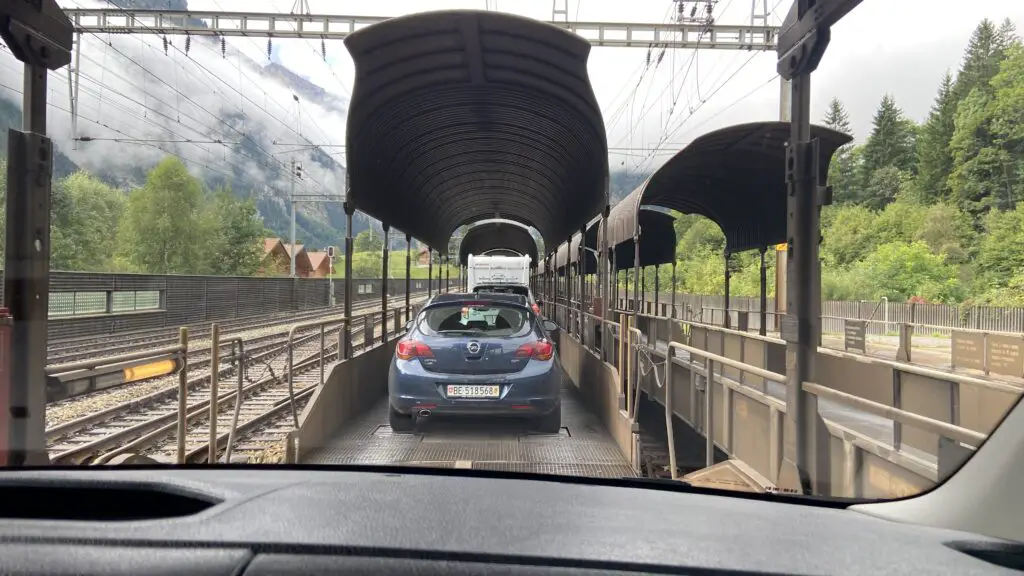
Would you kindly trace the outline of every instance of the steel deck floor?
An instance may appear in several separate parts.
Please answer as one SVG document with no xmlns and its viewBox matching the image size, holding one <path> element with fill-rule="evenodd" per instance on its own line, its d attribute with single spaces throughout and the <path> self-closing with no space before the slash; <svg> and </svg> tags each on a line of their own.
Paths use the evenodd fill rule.
<svg viewBox="0 0 1024 576">
<path fill-rule="evenodd" d="M 584 407 L 571 383 L 562 389 L 562 428 L 559 434 L 537 434 L 528 432 L 524 423 L 499 419 L 439 419 L 426 422 L 416 434 L 395 434 L 388 424 L 386 396 L 365 414 L 342 427 L 332 440 L 303 459 L 303 464 L 362 464 L 440 467 L 600 477 L 633 477 L 635 473 L 599 420 Z"/>
</svg>

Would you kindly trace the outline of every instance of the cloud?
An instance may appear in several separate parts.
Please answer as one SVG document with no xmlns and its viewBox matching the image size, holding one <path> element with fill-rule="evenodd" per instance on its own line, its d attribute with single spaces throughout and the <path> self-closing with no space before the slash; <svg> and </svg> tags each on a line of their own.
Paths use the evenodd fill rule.
<svg viewBox="0 0 1024 576">
<path fill-rule="evenodd" d="M 105 174 L 131 173 L 140 166 L 152 166 L 169 152 L 180 155 L 195 174 L 235 179 L 234 188 L 247 187 L 285 197 L 290 187 L 287 164 L 293 158 L 302 163 L 307 176 L 296 191 L 307 193 L 340 193 L 343 189 L 343 171 L 338 167 L 323 167 L 315 162 L 308 149 L 287 153 L 303 144 L 344 143 L 346 110 L 311 99 L 293 101 L 291 88 L 263 71 L 267 53 L 257 60 L 253 50 L 241 50 L 245 43 L 229 42 L 222 57 L 220 40 L 195 36 L 187 42 L 184 36 L 171 36 L 165 53 L 164 38 L 156 35 L 83 35 L 79 76 L 79 136 L 96 140 L 73 145 L 66 69 L 49 75 L 48 131 L 61 151 L 82 167 Z M 0 52 L 0 83 L 10 87 L 21 87 L 21 66 L 7 50 Z M 19 97 L 9 90 L 0 90 L 0 95 L 16 101 Z M 288 52 L 299 47 L 282 47 L 283 59 L 289 61 Z M 296 120 L 304 118 L 300 136 Z"/>
</svg>

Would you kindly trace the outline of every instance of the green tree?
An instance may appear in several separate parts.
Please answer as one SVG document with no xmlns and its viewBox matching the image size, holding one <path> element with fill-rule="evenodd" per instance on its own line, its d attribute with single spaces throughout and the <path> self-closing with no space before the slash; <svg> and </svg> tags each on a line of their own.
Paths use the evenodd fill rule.
<svg viewBox="0 0 1024 576">
<path fill-rule="evenodd" d="M 892 165 L 888 165 L 877 169 L 871 173 L 864 189 L 864 196 L 863 205 L 876 209 L 882 209 L 910 190 L 913 183 L 912 175 Z"/>
<path fill-rule="evenodd" d="M 955 267 L 945 263 L 941 257 L 933 254 L 924 242 L 905 243 L 894 242 L 880 245 L 853 269 L 854 275 L 871 283 L 870 299 L 877 299 L 884 296 L 893 301 L 905 301 L 916 295 L 932 302 L 955 303 L 962 297 L 961 285 Z"/>
<path fill-rule="evenodd" d="M 917 184 L 922 200 L 929 201 L 950 198 L 948 179 L 953 167 L 953 161 L 950 144 L 954 134 L 957 103 L 953 91 L 953 78 L 947 70 L 940 85 L 939 90 L 927 120 L 921 127 L 917 141 L 918 173 Z"/>
<path fill-rule="evenodd" d="M 119 234 L 119 252 L 125 261 L 145 272 L 162 274 L 183 273 L 196 273 L 202 270 L 206 261 L 206 241 L 201 213 L 203 193 L 199 181 L 190 175 L 182 161 L 169 156 L 159 163 L 148 175 L 145 185 L 130 194 Z"/>
<path fill-rule="evenodd" d="M 860 171 L 861 184 L 870 190 L 865 191 L 868 201 L 877 207 L 882 207 L 893 198 L 876 197 L 872 195 L 871 186 L 879 182 L 873 182 L 877 170 L 891 166 L 902 172 L 913 173 L 916 164 L 915 139 L 916 126 L 909 119 L 905 118 L 902 111 L 891 96 L 886 94 L 882 99 L 873 119 L 873 129 L 864 146 Z M 885 193 L 888 189 L 875 186 L 874 191 Z"/>
<path fill-rule="evenodd" d="M 928 207 L 918 227 L 913 239 L 925 242 L 933 253 L 943 255 L 948 263 L 961 264 L 966 263 L 972 254 L 974 239 L 974 232 L 969 217 L 953 205 L 944 203 L 937 203 Z"/>
<path fill-rule="evenodd" d="M 992 21 L 984 19 L 977 26 L 968 42 L 954 88 L 954 96 L 957 101 L 963 100 L 975 88 L 989 90 L 989 82 L 997 72 L 1005 50 L 1016 39 L 1013 23 L 1006 19 L 998 29 Z"/>
<path fill-rule="evenodd" d="M 382 270 L 382 254 L 379 252 L 357 252 L 353 254 L 352 265 L 353 278 L 380 278 Z"/>
<path fill-rule="evenodd" d="M 991 209 L 1000 207 L 1000 199 L 1007 200 L 1007 166 L 1013 163 L 1007 152 L 998 145 L 992 131 L 992 118 L 991 113 L 992 95 L 987 91 L 975 87 L 958 106 L 955 131 L 951 144 L 953 167 L 949 180 L 953 198 L 961 208 L 973 216 L 979 223 L 981 217 Z"/>
<path fill-rule="evenodd" d="M 836 149 L 829 167 L 828 182 L 833 188 L 834 199 L 836 204 L 855 201 L 857 196 L 856 189 L 856 158 L 853 153 L 854 145 L 848 144 Z M 853 134 L 847 111 L 838 98 L 833 98 L 829 104 L 829 108 L 823 121 L 825 126 L 852 136 Z"/>
<path fill-rule="evenodd" d="M 678 237 L 677 256 L 684 259 L 690 256 L 702 256 L 709 253 L 716 254 L 718 258 L 722 258 L 724 254 L 725 242 L 725 237 L 719 226 L 709 219 L 701 216 L 692 215 L 685 217 L 690 221 L 684 233 Z"/>
<path fill-rule="evenodd" d="M 373 233 L 369 230 L 364 230 L 356 235 L 353 241 L 354 248 L 354 252 L 381 252 L 383 248 L 383 236 L 377 233 Z"/>
<path fill-rule="evenodd" d="M 51 268 L 59 270 L 90 271 L 105 271 L 110 269 L 117 247 L 117 230 L 125 206 L 125 198 L 122 192 L 113 189 L 92 175 L 79 171 L 55 182 L 53 188 L 54 203 L 52 212 L 53 222 L 51 226 Z"/>
<path fill-rule="evenodd" d="M 1024 272 L 1024 234 L 1024 204 L 1011 211 L 994 210 L 984 218 L 984 228 L 978 252 L 979 277 L 982 291 L 998 288 L 1007 284 L 1012 277 Z"/>
<path fill-rule="evenodd" d="M 235 196 L 229 187 L 222 187 L 212 193 L 206 198 L 204 219 L 206 224 L 207 272 L 216 275 L 229 275 L 246 276 L 254 274 L 259 270 L 263 256 L 262 239 L 268 235 L 260 218 L 253 199 L 241 199 Z"/>
<path fill-rule="evenodd" d="M 821 247 L 822 259 L 827 266 L 844 267 L 851 265 L 862 258 L 873 249 L 875 242 L 875 229 L 874 222 L 877 216 L 871 210 L 859 205 L 828 206 L 823 212 L 822 234 L 823 240 Z"/>
</svg>

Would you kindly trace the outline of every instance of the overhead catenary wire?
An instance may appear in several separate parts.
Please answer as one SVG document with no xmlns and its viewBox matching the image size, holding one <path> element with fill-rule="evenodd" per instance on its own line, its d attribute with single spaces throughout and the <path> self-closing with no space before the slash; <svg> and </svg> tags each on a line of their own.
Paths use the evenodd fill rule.
<svg viewBox="0 0 1024 576">
<path fill-rule="evenodd" d="M 277 158 L 270 152 L 261 146 L 256 141 L 221 118 L 196 102 L 190 97 L 182 93 L 132 58 L 110 44 L 111 48 L 140 68 L 146 73 L 152 76 L 184 98 L 193 105 L 205 112 L 228 127 L 250 140 L 254 146 L 282 165 L 283 169 L 290 172 L 291 168 L 287 163 Z M 218 81 L 241 95 L 255 107 L 260 110 L 260 105 L 215 74 L 196 60 L 189 58 L 193 63 L 205 73 L 208 79 Z M 282 124 L 285 128 L 293 133 L 299 134 L 285 122 L 273 115 L 268 113 L 270 118 Z M 172 43 L 170 46 L 176 51 L 188 57 L 185 53 Z M 311 178 L 312 181 L 322 188 L 324 188 L 323 184 Z M 127 15 L 131 14 L 123 8 L 115 7 Z M 94 36 L 99 37 L 95 32 L 88 32 Z M 155 34 L 156 30 L 146 27 Z M 142 43 L 146 47 L 153 48 L 147 44 Z"/>
<path fill-rule="evenodd" d="M 349 96 L 351 96 L 351 91 L 347 86 L 337 75 L 332 68 L 326 61 L 326 47 L 324 43 L 323 47 L 324 55 L 324 62 L 330 72 L 338 83 Z M 330 140 L 319 126 L 318 124 L 314 123 L 313 126 L 317 129 L 324 141 Z M 298 103 L 300 110 L 305 110 L 310 117 L 312 117 L 303 105 L 301 99 Z M 305 43 L 316 53 L 315 48 L 310 44 L 308 39 L 304 39 Z M 247 38 L 253 45 L 258 47 L 254 38 L 248 37 Z M 213 0 L 218 9 L 224 10 L 216 0 Z M 344 169 L 342 164 L 332 157 L 332 158 L 340 167 Z M 297 30 L 296 26 L 292 23 L 292 28 Z M 243 74 L 239 68 L 240 75 L 245 75 Z M 281 105 L 275 100 L 275 104 Z M 248 79 L 248 76 L 244 76 Z M 300 138 L 301 134 L 299 134 Z"/>
<path fill-rule="evenodd" d="M 144 146 L 150 146 L 167 154 L 177 157 L 185 163 L 200 167 L 222 176 L 228 179 L 243 180 L 238 178 L 215 167 L 186 156 L 180 153 L 162 148 L 151 143 L 143 143 Z M 101 126 L 119 133 L 124 133 L 117 129 L 106 126 L 100 122 L 85 116 L 80 116 L 81 120 Z M 0 88 L 8 90 L 20 96 L 23 94 L 21 89 L 0 82 Z M 70 110 L 50 101 L 48 106 L 65 113 L 70 114 Z M 250 184 L 256 185 L 249 180 Z"/>
</svg>

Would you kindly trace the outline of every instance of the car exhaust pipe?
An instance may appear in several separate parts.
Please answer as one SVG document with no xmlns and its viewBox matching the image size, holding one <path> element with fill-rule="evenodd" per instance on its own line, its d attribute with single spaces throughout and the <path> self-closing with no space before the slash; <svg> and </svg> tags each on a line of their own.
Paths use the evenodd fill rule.
<svg viewBox="0 0 1024 576">
<path fill-rule="evenodd" d="M 428 417 L 431 415 L 431 411 L 427 409 L 421 409 L 418 413 L 418 417 L 424 418 Z"/>
</svg>

